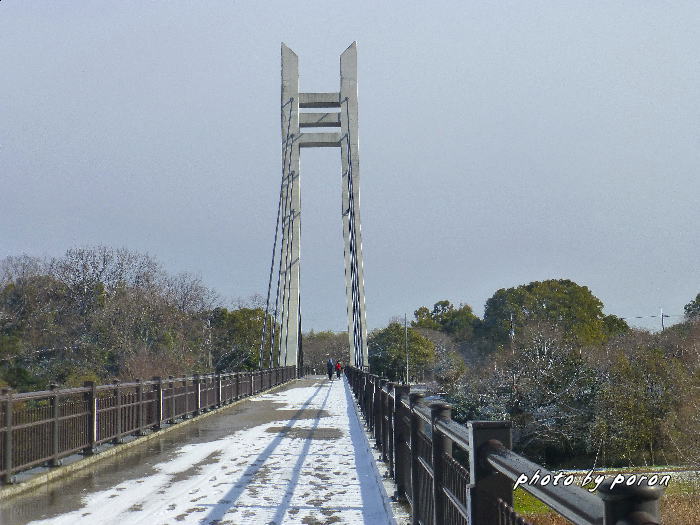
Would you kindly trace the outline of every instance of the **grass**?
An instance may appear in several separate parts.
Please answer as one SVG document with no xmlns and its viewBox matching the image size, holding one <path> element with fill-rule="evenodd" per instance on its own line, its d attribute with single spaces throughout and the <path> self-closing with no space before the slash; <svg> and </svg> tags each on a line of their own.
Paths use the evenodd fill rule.
<svg viewBox="0 0 700 525">
<path fill-rule="evenodd" d="M 672 478 L 660 502 L 660 512 L 661 522 L 665 525 L 683 525 L 700 524 L 700 482 L 695 480 L 681 480 Z M 569 521 L 558 515 L 538 499 L 518 487 L 514 492 L 514 509 L 522 516 L 535 525 L 569 525 Z"/>
</svg>

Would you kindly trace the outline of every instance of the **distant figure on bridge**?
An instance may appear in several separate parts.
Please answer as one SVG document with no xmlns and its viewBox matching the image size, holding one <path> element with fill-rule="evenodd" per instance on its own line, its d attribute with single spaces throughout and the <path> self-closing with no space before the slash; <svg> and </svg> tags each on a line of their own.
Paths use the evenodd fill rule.
<svg viewBox="0 0 700 525">
<path fill-rule="evenodd" d="M 342 365 L 340 361 L 337 361 L 336 365 L 335 366 L 336 374 L 338 379 L 340 378 L 342 369 Z"/>
<path fill-rule="evenodd" d="M 328 361 L 327 362 L 327 371 L 329 379 L 330 380 L 332 380 L 333 373 L 334 367 L 333 360 L 329 357 Z"/>
</svg>

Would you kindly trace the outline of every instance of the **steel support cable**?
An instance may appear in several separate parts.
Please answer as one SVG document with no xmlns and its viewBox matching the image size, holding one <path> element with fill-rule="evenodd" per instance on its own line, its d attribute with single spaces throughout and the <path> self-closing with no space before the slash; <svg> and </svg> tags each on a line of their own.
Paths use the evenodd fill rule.
<svg viewBox="0 0 700 525">
<path fill-rule="evenodd" d="M 293 98 L 290 98 L 288 102 L 283 105 L 281 109 L 282 115 L 284 115 L 284 106 L 289 105 L 289 114 L 287 120 L 287 129 L 284 144 L 282 168 L 282 175 L 280 185 L 280 192 L 278 200 L 278 205 L 276 223 L 273 246 L 269 276 L 263 331 L 262 330 L 259 357 L 259 367 L 262 368 L 264 347 L 266 337 L 270 303 L 270 297 L 275 260 L 278 235 L 280 228 L 280 220 L 283 196 L 287 152 L 289 148 L 289 142 L 292 108 Z M 273 349 L 270 345 L 269 359 L 268 363 L 270 368 L 272 367 Z"/>
<path fill-rule="evenodd" d="M 278 354 L 277 358 L 278 366 L 280 365 L 281 351 L 281 340 L 282 324 L 281 319 L 284 315 L 284 311 L 280 312 L 279 327 L 279 334 L 274 334 L 278 327 L 278 312 L 280 308 L 283 310 L 284 306 L 284 288 L 286 285 L 286 272 L 285 275 L 285 281 L 281 282 L 284 271 L 283 262 L 283 251 L 286 259 L 286 254 L 285 250 L 288 246 L 288 235 L 286 230 L 289 216 L 289 207 L 290 179 L 292 175 L 290 171 L 291 167 L 291 154 L 288 158 L 288 163 L 286 168 L 285 185 L 285 197 L 283 202 L 282 225 L 282 239 L 280 243 L 280 250 L 278 268 L 278 275 L 275 302 L 274 318 L 275 320 L 274 329 L 271 333 L 271 342 L 272 346 L 277 338 L 277 344 Z M 282 289 L 279 288 L 282 283 Z"/>
<path fill-rule="evenodd" d="M 346 284 L 349 278 L 351 295 L 351 304 L 346 305 L 348 308 L 347 313 L 350 317 L 352 326 L 348 326 L 348 335 L 352 327 L 353 340 L 352 343 L 354 358 L 354 365 L 357 366 L 357 360 L 355 344 L 355 310 L 353 298 L 353 284 L 352 286 L 353 275 L 352 268 L 345 267 Z M 345 256 L 350 260 L 352 260 L 351 249 L 350 250 L 349 225 L 348 228 L 348 246 L 344 250 Z M 347 213 L 341 209 L 342 216 L 349 215 L 349 210 Z M 348 172 L 344 172 L 344 176 L 349 176 Z"/>
<path fill-rule="evenodd" d="M 348 222 L 348 249 L 350 264 L 349 273 L 350 271 L 351 311 L 351 325 L 353 340 L 353 352 L 356 366 L 358 365 L 357 352 L 357 324 L 356 291 L 355 287 L 356 277 L 355 260 L 354 237 L 354 231 L 352 224 L 354 214 L 352 210 L 353 204 L 351 193 L 351 186 L 350 181 L 352 177 L 349 140 L 348 143 L 347 153 L 348 157 L 348 169 L 345 174 L 348 178 L 347 186 L 349 195 L 348 200 L 348 208 L 347 212 Z"/>
<path fill-rule="evenodd" d="M 288 326 L 288 318 L 289 314 L 288 309 L 288 290 L 290 286 L 290 277 L 289 266 L 291 247 L 291 237 L 293 213 L 295 213 L 291 207 L 291 183 L 290 179 L 292 175 L 288 174 L 288 181 L 287 194 L 288 200 L 288 211 L 285 220 L 285 255 L 282 272 L 283 276 L 283 282 L 281 294 L 279 343 L 278 346 L 281 358 L 281 350 L 284 336 L 286 342 L 286 330 Z"/>
<path fill-rule="evenodd" d="M 293 173 L 288 172 L 286 193 L 287 211 L 283 221 L 283 231 L 284 247 L 282 250 L 284 253 L 284 261 L 280 261 L 282 270 L 283 280 L 280 296 L 280 324 L 278 338 L 278 346 L 279 358 L 281 359 L 281 353 L 283 332 L 288 324 L 286 321 L 288 316 L 287 303 L 287 299 L 288 295 L 287 291 L 289 280 L 289 264 L 290 252 L 291 226 L 294 212 L 290 205 L 291 197 L 291 189 Z"/>
<path fill-rule="evenodd" d="M 282 267 L 282 252 L 284 244 L 284 232 L 282 232 L 282 238 L 280 241 L 280 253 L 278 259 L 278 264 L 277 279 L 275 299 L 275 304 L 273 316 L 273 320 L 270 332 L 270 345 L 272 350 L 274 348 L 275 338 L 277 329 L 280 286 Z M 284 223 L 284 214 L 286 214 L 286 199 L 284 205 L 282 222 Z M 279 366 L 279 353 L 278 356 L 278 361 L 277 365 Z M 285 228 L 284 227 L 283 223 L 281 229 Z"/>
<path fill-rule="evenodd" d="M 353 237 L 352 241 L 353 245 L 353 251 L 354 273 L 353 277 L 354 297 L 354 306 L 356 315 L 355 326 L 357 341 L 358 360 L 361 365 L 364 364 L 362 351 L 363 345 L 362 320 L 360 285 L 360 279 L 358 255 L 358 244 L 356 231 L 353 231 Z M 355 217 L 353 212 L 352 220 L 355 221 Z"/>
<path fill-rule="evenodd" d="M 277 338 L 277 345 L 278 353 L 277 360 L 279 365 L 281 357 L 281 345 L 282 321 L 285 315 L 284 304 L 284 299 L 286 290 L 287 274 L 284 266 L 287 261 L 289 242 L 289 236 L 288 232 L 289 224 L 289 207 L 291 188 L 291 182 L 294 175 L 291 170 L 292 152 L 296 138 L 294 134 L 290 133 L 288 144 L 290 153 L 287 157 L 287 163 L 285 168 L 286 176 L 285 181 L 286 187 L 282 225 L 283 238 L 280 247 L 280 257 L 279 261 L 275 308 L 275 330 L 279 329 L 279 334 L 271 333 L 271 345 Z M 284 276 L 281 290 L 280 286 L 282 273 Z M 278 324 L 278 309 L 280 309 L 279 320 L 279 327 Z M 284 262 L 282 258 L 283 252 L 285 256 Z"/>
<path fill-rule="evenodd" d="M 362 324 L 360 302 L 359 266 L 357 258 L 357 242 L 355 220 L 355 206 L 353 176 L 353 169 L 350 130 L 348 124 L 348 130 L 346 134 L 348 162 L 348 191 L 349 195 L 348 202 L 349 238 L 352 309 L 353 340 L 356 365 L 364 366 L 364 356 L 362 350 L 363 345 Z M 346 110 L 347 122 L 350 122 L 348 99 L 346 97 L 343 102 L 346 104 Z"/>
<path fill-rule="evenodd" d="M 263 355 L 267 332 L 268 319 L 269 315 L 270 297 L 273 276 L 278 234 L 279 232 L 279 223 L 281 211 L 283 184 L 283 179 L 280 184 L 280 193 L 278 201 L 278 205 L 276 223 L 269 275 L 266 303 L 260 346 L 259 357 L 259 367 L 263 368 Z M 270 358 L 269 363 L 270 368 L 272 365 L 271 360 Z M 270 354 L 272 351 L 270 348 Z"/>
<path fill-rule="evenodd" d="M 278 313 L 280 305 L 280 290 L 281 278 L 283 270 L 283 262 L 282 256 L 285 246 L 286 241 L 285 232 L 288 210 L 288 189 L 287 185 L 283 202 L 283 207 L 281 223 L 282 237 L 280 241 L 280 248 L 278 261 L 277 282 L 276 286 L 275 303 L 273 318 L 274 319 L 271 332 L 270 333 L 270 344 L 273 348 L 277 336 L 276 332 L 278 328 Z M 285 175 L 285 184 L 288 185 L 289 174 Z M 277 362 L 279 367 L 279 351 L 280 349 L 278 341 L 278 357 Z M 281 333 L 281 322 L 279 328 Z"/>
<path fill-rule="evenodd" d="M 349 223 L 351 262 L 351 284 L 353 304 L 353 338 L 357 363 L 363 364 L 362 345 L 361 316 L 359 290 L 359 273 L 357 255 L 357 241 L 355 217 L 354 184 L 354 178 L 352 160 L 350 153 L 350 137 L 348 132 L 348 141 L 349 169 L 348 180 L 349 202 Z"/>
<path fill-rule="evenodd" d="M 303 371 L 303 354 L 302 335 L 301 326 L 302 328 L 301 317 L 301 309 L 299 306 L 298 313 L 298 341 L 297 364 L 297 371 Z M 301 305 L 300 296 L 299 294 L 299 305 Z"/>
<path fill-rule="evenodd" d="M 362 341 L 360 323 L 358 274 L 357 253 L 355 223 L 355 212 L 354 207 L 352 161 L 350 155 L 350 140 L 348 135 L 348 154 L 349 158 L 348 169 L 348 177 L 349 207 L 348 211 L 349 229 L 350 272 L 351 282 L 352 316 L 353 342 L 356 365 L 361 364 L 362 358 L 360 355 Z"/>
<path fill-rule="evenodd" d="M 298 370 L 301 370 L 301 365 L 303 357 L 301 326 L 302 328 L 301 319 L 301 288 L 299 285 L 297 288 L 297 357 L 296 365 Z M 299 236 L 298 243 L 301 247 L 301 213 L 299 209 L 298 219 L 299 221 Z M 300 264 L 300 251 L 299 254 L 297 264 Z"/>
<path fill-rule="evenodd" d="M 277 241 L 280 228 L 280 218 L 282 205 L 284 185 L 284 174 L 280 184 L 280 193 L 278 201 L 278 205 L 275 231 L 269 276 L 267 295 L 265 313 L 259 353 L 259 365 L 261 369 L 262 367 L 264 347 L 266 338 L 269 312 L 271 288 L 274 269 L 274 265 L 276 258 Z M 271 368 L 272 365 L 272 348 L 270 348 L 270 358 L 269 362 Z"/>
<path fill-rule="evenodd" d="M 286 295 L 287 304 L 286 305 L 286 315 L 285 338 L 285 367 L 287 362 L 287 354 L 289 339 L 289 321 L 290 317 L 289 306 L 292 291 L 291 289 L 292 279 L 288 278 L 288 291 Z M 293 207 L 290 210 L 290 226 L 289 228 L 291 232 L 290 237 L 290 243 L 293 248 L 294 242 L 294 223 L 296 219 L 296 212 Z M 287 252 L 289 262 L 286 268 L 286 272 L 291 274 L 291 268 L 294 263 L 289 254 L 290 250 Z"/>
</svg>

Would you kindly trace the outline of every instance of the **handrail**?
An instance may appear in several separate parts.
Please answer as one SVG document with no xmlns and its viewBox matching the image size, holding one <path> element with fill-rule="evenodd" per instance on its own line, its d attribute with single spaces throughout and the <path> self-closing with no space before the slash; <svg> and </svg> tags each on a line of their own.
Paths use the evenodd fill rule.
<svg viewBox="0 0 700 525">
<path fill-rule="evenodd" d="M 469 436 L 466 428 L 463 426 L 452 420 L 443 420 L 436 422 L 436 425 L 439 430 L 454 443 L 464 450 L 468 450 L 470 446 Z"/>
<path fill-rule="evenodd" d="M 526 521 L 515 513 L 512 507 L 514 486 L 518 486 L 542 501 L 560 515 L 578 525 L 659 525 L 658 501 L 663 493 L 662 486 L 636 485 L 607 480 L 597 485 L 598 495 L 574 484 L 574 475 L 555 474 L 511 450 L 511 423 L 506 421 L 470 421 L 464 426 L 452 420 L 450 406 L 442 401 L 425 404 L 423 392 L 412 392 L 409 386 L 396 384 L 354 367 L 346 367 L 345 372 L 366 422 L 397 486 L 396 497 L 405 499 L 411 507 L 413 525 L 438 525 L 469 522 L 473 525 L 527 525 Z M 462 464 L 451 457 L 455 448 L 463 451 L 469 462 Z"/>
<path fill-rule="evenodd" d="M 0 480 L 4 483 L 14 483 L 16 473 L 39 465 L 60 466 L 63 458 L 75 453 L 93 454 L 98 446 L 107 442 L 122 443 L 126 436 L 139 436 L 181 419 L 189 418 L 296 378 L 297 368 L 287 367 L 203 375 L 195 374 L 181 377 L 155 378 L 143 381 L 97 385 L 93 382 L 86 382 L 83 386 L 34 392 L 16 393 L 8 388 L 0 389 Z"/>
<path fill-rule="evenodd" d="M 520 485 L 521 488 L 542 501 L 562 516 L 577 524 L 603 525 L 604 521 L 604 505 L 602 500 L 588 491 L 577 486 L 560 484 L 555 485 L 551 483 L 545 484 L 534 483 Z M 514 482 L 518 481 L 523 475 L 532 480 L 537 476 L 540 481 L 548 476 L 550 480 L 555 479 L 555 474 L 545 469 L 541 466 L 507 449 L 500 442 L 489 442 L 484 446 L 485 460 L 491 466 Z"/>
</svg>

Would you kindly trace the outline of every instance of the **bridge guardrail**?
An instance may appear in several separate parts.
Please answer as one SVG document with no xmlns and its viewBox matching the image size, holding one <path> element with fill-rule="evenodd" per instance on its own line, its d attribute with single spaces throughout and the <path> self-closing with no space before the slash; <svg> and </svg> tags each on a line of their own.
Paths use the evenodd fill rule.
<svg viewBox="0 0 700 525">
<path fill-rule="evenodd" d="M 375 443 L 397 486 L 396 497 L 407 501 L 411 508 L 412 523 L 424 525 L 530 525 L 513 510 L 513 488 L 516 481 L 524 475 L 530 480 L 537 473 L 540 479 L 554 479 L 555 474 L 512 451 L 511 424 L 507 421 L 469 421 L 465 427 L 451 420 L 451 406 L 441 400 L 425 405 L 422 392 L 411 392 L 409 386 L 390 382 L 373 374 L 348 366 L 344 370 Z M 661 486 L 614 484 L 609 479 L 599 486 L 597 496 L 579 486 L 556 484 L 521 484 L 522 488 L 542 501 L 560 515 L 578 525 L 659 525 L 658 501 L 664 491 Z"/>
<path fill-rule="evenodd" d="M 0 477 L 3 483 L 13 483 L 16 473 L 40 465 L 59 466 L 63 458 L 75 453 L 92 454 L 98 445 L 109 442 L 121 443 L 127 435 L 145 435 L 147 430 L 159 430 L 164 423 L 174 424 L 178 419 L 186 419 L 297 378 L 295 366 L 262 370 L 163 378 L 155 376 L 152 380 L 98 385 L 87 381 L 83 387 L 59 389 L 55 387 L 47 391 L 16 393 L 6 388 L 0 390 Z"/>
</svg>

